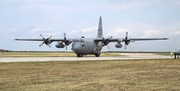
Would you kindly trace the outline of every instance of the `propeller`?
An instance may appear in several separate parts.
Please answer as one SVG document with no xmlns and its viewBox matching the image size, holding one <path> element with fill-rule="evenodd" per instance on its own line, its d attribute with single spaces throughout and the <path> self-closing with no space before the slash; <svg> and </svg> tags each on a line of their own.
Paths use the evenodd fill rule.
<svg viewBox="0 0 180 91">
<path fill-rule="evenodd" d="M 64 33 L 64 40 L 57 42 L 60 44 L 64 45 L 63 47 L 62 47 L 60 48 L 64 48 L 65 45 L 65 49 L 67 50 L 67 46 L 73 42 L 73 40 L 67 40 L 66 37 L 66 33 Z"/>
<path fill-rule="evenodd" d="M 67 51 L 67 44 L 66 37 L 66 33 L 64 33 L 64 38 L 65 44 L 65 48 Z"/>
<path fill-rule="evenodd" d="M 65 48 L 67 51 L 67 46 L 72 42 L 74 41 L 72 40 L 67 40 L 66 37 L 66 33 L 64 33 L 64 40 Z"/>
<path fill-rule="evenodd" d="M 50 43 L 51 45 L 50 37 L 51 39 L 52 35 L 50 36 L 46 39 L 44 38 L 42 34 L 39 35 L 42 37 L 43 41 L 39 46 L 40 47 L 45 43 L 47 45 L 51 48 Z"/>
<path fill-rule="evenodd" d="M 111 35 L 107 40 L 106 38 L 107 44 L 105 45 L 109 48 L 107 49 L 110 49 L 109 45 L 109 41 L 112 37 Z"/>
<path fill-rule="evenodd" d="M 110 48 L 108 44 L 109 44 L 109 40 L 113 37 L 111 35 L 110 37 L 106 39 L 103 37 L 101 37 L 102 39 L 103 40 L 101 44 L 97 44 L 100 45 L 102 45 L 102 44 L 103 42 L 103 45 L 103 46 L 107 46 L 109 50 Z"/>
<path fill-rule="evenodd" d="M 127 46 L 130 42 L 130 40 L 128 40 L 128 32 L 126 32 L 125 41 L 124 39 L 125 43 L 125 48 L 126 50 Z"/>
</svg>

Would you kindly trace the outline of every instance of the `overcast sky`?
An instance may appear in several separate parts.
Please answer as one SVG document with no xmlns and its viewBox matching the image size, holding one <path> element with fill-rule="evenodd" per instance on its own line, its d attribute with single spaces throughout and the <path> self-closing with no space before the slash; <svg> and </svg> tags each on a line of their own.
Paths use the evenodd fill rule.
<svg viewBox="0 0 180 91">
<path fill-rule="evenodd" d="M 127 48 L 127 51 L 175 51 L 180 49 L 180 0 L 85 0 L 23 0 L 0 0 L 0 49 L 21 50 L 39 50 L 60 51 L 64 51 L 66 48 L 58 49 L 54 46 L 56 43 L 51 43 L 52 49 L 45 45 L 39 47 L 40 42 L 28 42 L 14 41 L 14 39 L 19 38 L 42 38 L 38 35 L 42 34 L 46 37 L 53 36 L 52 38 L 63 38 L 63 33 L 66 33 L 67 38 L 79 38 L 83 35 L 88 38 L 95 38 L 97 35 L 97 31 L 99 16 L 102 16 L 103 28 L 103 33 L 105 37 L 113 36 L 113 38 L 125 38 L 125 31 L 129 32 L 129 38 L 149 38 L 166 37 L 171 39 L 167 41 L 145 41 L 132 43 L 131 42 Z M 124 48 L 119 49 L 115 48 L 115 42 L 110 44 L 111 49 L 103 48 L 103 50 L 109 50 L 124 51 Z M 72 49 L 70 44 L 70 46 L 68 46 L 68 50 Z"/>
</svg>

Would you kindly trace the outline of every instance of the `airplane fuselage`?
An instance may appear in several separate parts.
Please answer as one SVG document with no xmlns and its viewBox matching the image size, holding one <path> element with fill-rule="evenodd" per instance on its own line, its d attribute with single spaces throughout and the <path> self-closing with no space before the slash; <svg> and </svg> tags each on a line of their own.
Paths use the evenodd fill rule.
<svg viewBox="0 0 180 91">
<path fill-rule="evenodd" d="M 93 38 L 78 38 L 74 39 L 74 40 L 72 44 L 72 48 L 73 52 L 75 52 L 76 53 L 78 57 L 82 57 L 83 55 L 92 54 L 96 55 L 98 57 L 100 54 L 102 47 L 103 46 L 98 46 L 98 43 L 95 42 Z"/>
</svg>

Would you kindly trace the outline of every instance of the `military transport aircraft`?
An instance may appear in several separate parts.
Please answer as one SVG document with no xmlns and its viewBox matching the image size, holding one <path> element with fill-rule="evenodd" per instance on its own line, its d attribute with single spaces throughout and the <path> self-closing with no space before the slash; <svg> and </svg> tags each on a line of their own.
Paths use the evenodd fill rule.
<svg viewBox="0 0 180 91">
<path fill-rule="evenodd" d="M 14 40 L 25 41 L 43 41 L 42 44 L 38 45 L 41 47 L 44 44 L 48 45 L 50 47 L 51 47 L 50 44 L 53 42 L 57 42 L 56 47 L 57 48 L 64 48 L 64 46 L 67 50 L 67 46 L 71 44 L 72 42 L 72 48 L 73 52 L 77 54 L 77 57 L 83 57 L 83 55 L 92 54 L 93 54 L 97 57 L 99 57 L 101 53 L 102 48 L 105 46 L 107 46 L 109 48 L 108 44 L 111 42 L 118 42 L 115 45 L 116 48 L 122 48 L 122 46 L 121 42 L 124 42 L 125 44 L 125 48 L 126 50 L 126 46 L 131 42 L 147 40 L 168 40 L 168 38 L 134 38 L 128 39 L 128 32 L 126 32 L 126 34 L 125 38 L 112 38 L 112 36 L 108 38 L 104 38 L 103 36 L 102 23 L 101 15 L 99 19 L 99 24 L 98 29 L 97 38 L 85 38 L 83 35 L 81 38 L 69 39 L 66 38 L 66 34 L 64 32 L 64 39 L 51 39 L 52 35 L 50 37 L 46 38 L 43 37 L 41 33 L 40 36 L 43 38 L 41 39 L 16 39 Z"/>
</svg>

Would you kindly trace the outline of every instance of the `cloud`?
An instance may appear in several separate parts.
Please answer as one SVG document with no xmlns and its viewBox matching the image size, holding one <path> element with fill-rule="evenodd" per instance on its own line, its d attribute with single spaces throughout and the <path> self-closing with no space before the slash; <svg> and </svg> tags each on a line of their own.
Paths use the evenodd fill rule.
<svg viewBox="0 0 180 91">
<path fill-rule="evenodd" d="M 69 33 L 73 33 L 71 34 L 77 33 L 77 30 L 73 30 Z"/>
<path fill-rule="evenodd" d="M 160 32 L 157 30 L 146 30 L 148 31 L 144 31 L 144 35 L 141 37 L 143 38 L 155 36 L 160 35 Z"/>
<path fill-rule="evenodd" d="M 109 32 L 108 32 L 107 36 L 118 37 L 118 38 L 123 36 L 120 35 L 124 34 L 130 30 L 122 28 L 118 28 L 113 30 Z"/>
<path fill-rule="evenodd" d="M 81 30 L 82 33 L 88 33 L 94 31 L 98 29 L 97 26 L 95 26 L 91 28 L 86 28 Z"/>
<path fill-rule="evenodd" d="M 169 34 L 172 36 L 173 36 L 176 35 L 174 36 L 180 35 L 180 31 L 177 31 Z"/>
<path fill-rule="evenodd" d="M 40 30 L 42 29 L 37 27 L 33 29 L 32 29 L 30 33 L 32 34 L 38 32 L 42 31 Z"/>
<path fill-rule="evenodd" d="M 67 37 L 71 36 L 72 37 L 77 37 L 77 36 L 79 32 L 76 30 L 72 30 L 66 34 L 70 35 Z"/>
<path fill-rule="evenodd" d="M 128 32 L 128 29 L 118 28 L 112 31 L 116 33 L 121 33 Z"/>
</svg>

